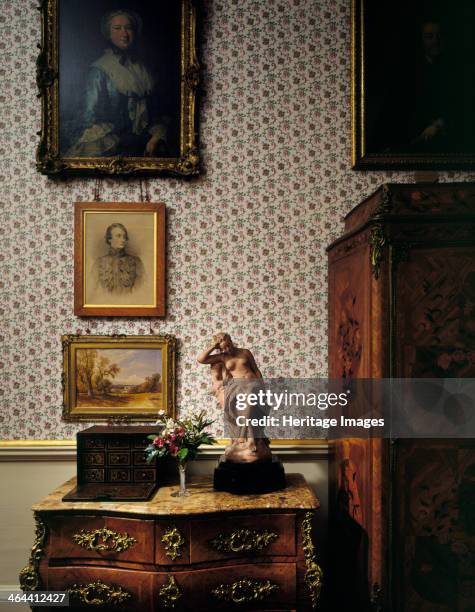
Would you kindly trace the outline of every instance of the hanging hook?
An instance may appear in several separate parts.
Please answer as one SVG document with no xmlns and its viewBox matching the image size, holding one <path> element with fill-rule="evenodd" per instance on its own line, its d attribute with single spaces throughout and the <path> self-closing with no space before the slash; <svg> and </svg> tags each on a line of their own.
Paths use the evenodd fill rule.
<svg viewBox="0 0 475 612">
<path fill-rule="evenodd" d="M 145 198 L 147 202 L 151 202 L 151 197 L 149 183 L 148 177 L 144 179 L 145 187 Z"/>
<path fill-rule="evenodd" d="M 94 190 L 94 201 L 100 201 L 101 197 L 101 192 L 103 179 L 100 177 L 96 177 L 95 181 Z"/>
</svg>

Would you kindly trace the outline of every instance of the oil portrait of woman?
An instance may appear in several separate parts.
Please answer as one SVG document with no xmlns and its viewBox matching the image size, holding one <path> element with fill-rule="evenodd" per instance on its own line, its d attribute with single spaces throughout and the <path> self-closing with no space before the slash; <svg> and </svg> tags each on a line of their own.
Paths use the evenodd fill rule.
<svg viewBox="0 0 475 612">
<path fill-rule="evenodd" d="M 118 156 L 135 157 L 178 157 L 179 131 L 179 52 L 180 2 L 124 2 L 120 4 L 106 0 L 79 2 L 72 0 L 60 0 L 60 153 L 67 157 L 89 158 Z"/>
</svg>

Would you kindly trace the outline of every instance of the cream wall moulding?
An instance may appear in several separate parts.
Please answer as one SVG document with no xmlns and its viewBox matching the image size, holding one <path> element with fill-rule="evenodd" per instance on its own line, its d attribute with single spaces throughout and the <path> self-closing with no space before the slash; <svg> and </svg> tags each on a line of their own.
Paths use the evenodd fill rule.
<svg viewBox="0 0 475 612">
<path fill-rule="evenodd" d="M 41 0 L 40 5 L 42 20 L 42 39 L 37 64 L 37 80 L 42 110 L 42 123 L 37 154 L 37 168 L 42 174 L 149 175 L 167 174 L 187 176 L 199 173 L 199 158 L 196 97 L 199 78 L 199 67 L 196 51 L 196 8 L 193 0 L 178 0 L 166 2 L 131 0 L 113 11 L 110 0 Z"/>
<path fill-rule="evenodd" d="M 25 440 L 0 440 L 0 462 L 23 461 L 53 461 L 76 460 L 76 440 Z M 326 440 L 286 440 L 284 441 L 274 441 L 271 445 L 271 451 L 285 457 L 285 461 L 292 461 L 327 460 L 329 455 L 329 446 Z M 222 455 L 224 448 L 230 440 L 217 440 L 217 445 L 203 446 L 196 460 L 216 459 Z"/>
</svg>

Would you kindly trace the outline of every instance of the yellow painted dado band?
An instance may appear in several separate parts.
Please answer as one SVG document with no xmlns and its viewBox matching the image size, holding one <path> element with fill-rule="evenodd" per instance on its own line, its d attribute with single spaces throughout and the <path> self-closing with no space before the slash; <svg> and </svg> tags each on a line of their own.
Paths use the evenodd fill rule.
<svg viewBox="0 0 475 612">
<path fill-rule="evenodd" d="M 65 446 L 76 447 L 76 440 L 72 439 L 66 440 L 46 440 L 24 439 L 19 439 L 17 440 L 0 440 L 0 447 L 4 447 L 45 446 Z"/>
</svg>

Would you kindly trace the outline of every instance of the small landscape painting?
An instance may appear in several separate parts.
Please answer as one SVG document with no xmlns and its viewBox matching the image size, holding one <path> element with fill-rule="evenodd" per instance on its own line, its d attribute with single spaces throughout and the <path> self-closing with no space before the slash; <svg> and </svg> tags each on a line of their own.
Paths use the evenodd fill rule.
<svg viewBox="0 0 475 612">
<path fill-rule="evenodd" d="M 77 379 L 76 383 L 77 401 L 77 406 L 81 407 L 152 408 L 159 410 L 162 401 L 161 360 L 161 351 L 150 349 L 79 349 L 76 353 Z"/>
<path fill-rule="evenodd" d="M 66 420 L 111 421 L 137 422 L 157 419 L 160 411 L 172 417 L 174 416 L 174 392 L 175 342 L 172 336 L 87 336 L 63 336 L 64 382 L 64 416 Z"/>
</svg>

